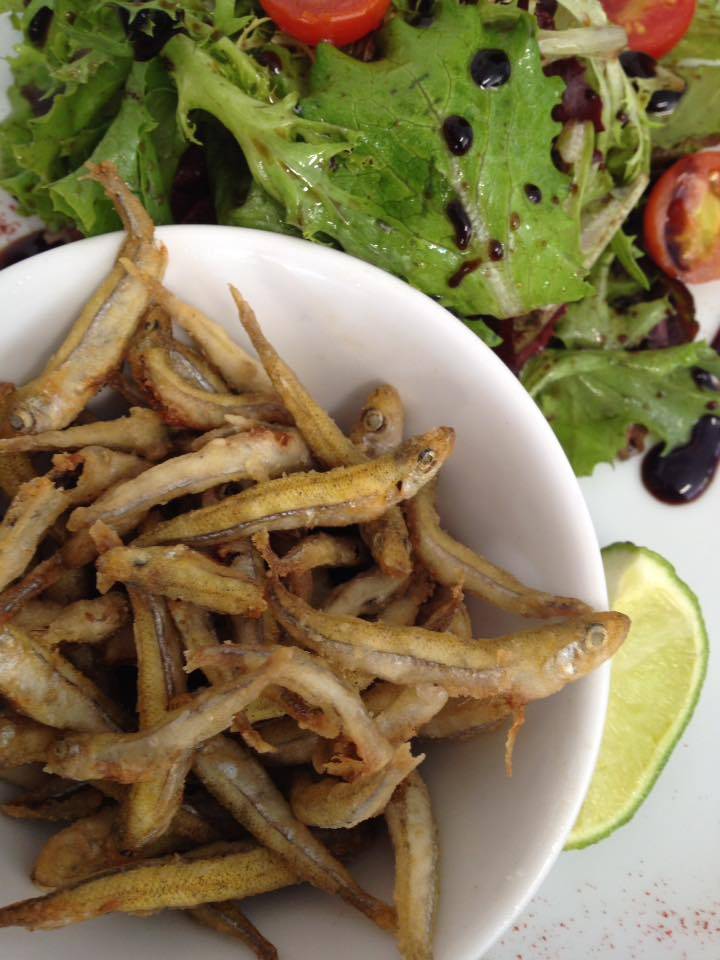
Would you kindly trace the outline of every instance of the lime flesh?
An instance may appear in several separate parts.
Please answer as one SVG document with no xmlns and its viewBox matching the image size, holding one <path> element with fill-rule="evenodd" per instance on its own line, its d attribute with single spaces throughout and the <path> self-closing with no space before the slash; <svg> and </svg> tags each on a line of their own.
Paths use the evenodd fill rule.
<svg viewBox="0 0 720 960">
<path fill-rule="evenodd" d="M 632 818 L 653 786 L 693 714 L 705 676 L 708 656 L 708 641 L 699 601 L 668 561 L 655 552 L 629 543 L 617 543 L 604 549 L 603 556 L 611 608 L 627 614 L 633 622 L 627 640 L 613 659 L 610 696 L 605 730 L 596 769 L 586 798 L 565 849 L 579 849 L 605 838 Z"/>
</svg>

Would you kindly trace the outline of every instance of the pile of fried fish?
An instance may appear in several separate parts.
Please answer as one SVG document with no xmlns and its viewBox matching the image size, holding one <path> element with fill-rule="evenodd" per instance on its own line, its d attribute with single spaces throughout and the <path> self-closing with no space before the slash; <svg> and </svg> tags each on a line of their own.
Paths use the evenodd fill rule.
<svg viewBox="0 0 720 960">
<path fill-rule="evenodd" d="M 338 896 L 393 935 L 407 960 L 430 959 L 437 898 L 437 836 L 417 742 L 470 735 L 511 719 L 506 762 L 527 703 L 553 694 L 607 660 L 623 641 L 629 624 L 622 614 L 592 611 L 582 601 L 535 591 L 458 541 L 441 527 L 436 505 L 436 476 L 453 449 L 454 431 L 444 426 L 405 440 L 403 402 L 389 384 L 374 390 L 348 436 L 313 399 L 264 335 L 248 303 L 231 287 L 244 328 L 260 360 L 248 355 L 220 326 L 162 286 L 167 256 L 149 216 L 109 164 L 89 168 L 115 204 L 127 233 L 116 262 L 40 375 L 25 385 L 0 387 L 0 484 L 8 503 L 0 529 L 0 775 L 25 791 L 1 807 L 8 816 L 69 824 L 43 846 L 31 877 L 47 894 L 0 909 L 0 926 L 51 929 L 116 911 L 143 915 L 170 908 L 243 941 L 263 959 L 278 953 L 244 915 L 241 904 L 248 897 L 303 882 Z M 358 885 L 345 864 L 383 817 L 396 855 L 395 903 L 386 904 Z M 473 639 L 466 594 L 532 620 L 530 629 L 499 638 Z M 89 402 L 108 387 L 126 404 L 119 419 L 98 420 Z"/>
</svg>

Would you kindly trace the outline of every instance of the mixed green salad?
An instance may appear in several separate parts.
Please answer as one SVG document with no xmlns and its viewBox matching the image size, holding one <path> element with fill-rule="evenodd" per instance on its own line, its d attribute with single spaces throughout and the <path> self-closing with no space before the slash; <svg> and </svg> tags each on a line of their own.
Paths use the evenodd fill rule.
<svg viewBox="0 0 720 960">
<path fill-rule="evenodd" d="M 720 1 L 703 0 L 684 39 L 662 60 L 626 48 L 627 38 L 595 0 L 492 3 L 487 0 L 394 0 L 378 29 L 343 49 L 326 42 L 313 47 L 281 31 L 254 0 L 0 0 L 0 12 L 10 12 L 22 36 L 12 60 L 11 116 L 0 126 L 0 182 L 22 206 L 56 230 L 71 226 L 88 236 L 118 228 L 115 214 L 98 185 L 84 178 L 85 161 L 112 160 L 158 223 L 199 219 L 291 234 L 336 247 L 394 273 L 446 306 L 499 353 L 519 375 L 550 421 L 578 474 L 590 474 L 599 462 L 612 461 L 647 432 L 668 451 L 686 442 L 713 398 L 698 369 L 720 377 L 720 358 L 709 345 L 697 341 L 692 302 L 681 280 L 693 278 L 692 261 L 720 258 L 720 191 L 711 171 L 705 176 L 700 233 L 705 246 L 688 251 L 686 222 L 668 239 L 659 220 L 655 233 L 678 268 L 672 280 L 643 249 L 642 217 L 650 183 L 675 160 L 720 140 Z M 660 219 L 676 216 L 677 197 L 670 196 Z"/>
</svg>

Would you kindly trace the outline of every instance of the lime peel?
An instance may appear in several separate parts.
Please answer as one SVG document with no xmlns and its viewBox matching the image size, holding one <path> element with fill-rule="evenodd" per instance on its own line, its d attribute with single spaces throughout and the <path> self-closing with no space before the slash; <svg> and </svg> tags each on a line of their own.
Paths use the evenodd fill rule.
<svg viewBox="0 0 720 960">
<path fill-rule="evenodd" d="M 707 632 L 697 597 L 678 576 L 673 566 L 657 552 L 629 543 L 616 543 L 602 550 L 611 608 L 629 615 L 633 623 L 628 638 L 613 660 L 611 687 L 605 731 L 595 772 L 585 801 L 565 848 L 580 849 L 605 838 L 632 818 L 650 792 L 694 712 L 705 677 L 708 658 Z"/>
</svg>

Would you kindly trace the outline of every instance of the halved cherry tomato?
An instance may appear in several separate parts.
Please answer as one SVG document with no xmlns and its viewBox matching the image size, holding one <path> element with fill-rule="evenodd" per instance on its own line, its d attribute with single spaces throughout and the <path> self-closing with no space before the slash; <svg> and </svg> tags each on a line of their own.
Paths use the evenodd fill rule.
<svg viewBox="0 0 720 960">
<path fill-rule="evenodd" d="M 380 25 L 390 6 L 391 0 L 261 0 L 261 6 L 282 30 L 305 43 L 313 45 L 326 40 L 340 47 L 360 39 Z"/>
<path fill-rule="evenodd" d="M 686 283 L 702 283 L 720 278 L 720 152 L 704 152 L 683 158 L 668 169 L 653 187 L 645 210 L 644 221 L 645 245 L 652 258 L 667 274 Z"/>
<path fill-rule="evenodd" d="M 658 59 L 675 47 L 688 31 L 697 7 L 697 0 L 602 0 L 602 4 L 610 20 L 624 28 L 627 32 L 630 49 L 641 51 Z"/>
</svg>

